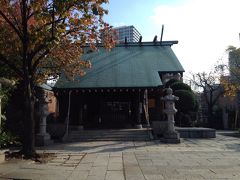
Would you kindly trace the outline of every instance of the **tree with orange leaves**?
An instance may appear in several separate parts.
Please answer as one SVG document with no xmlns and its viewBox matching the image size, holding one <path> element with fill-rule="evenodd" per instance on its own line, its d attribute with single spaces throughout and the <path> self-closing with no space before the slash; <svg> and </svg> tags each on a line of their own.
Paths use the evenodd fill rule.
<svg viewBox="0 0 240 180">
<path fill-rule="evenodd" d="M 35 86 L 44 82 L 50 77 L 55 79 L 62 71 L 70 78 L 78 74 L 84 76 L 84 68 L 90 68 L 92 64 L 88 61 L 84 61 L 80 58 L 83 53 L 83 46 L 87 44 L 92 48 L 96 49 L 96 42 L 101 39 L 104 46 L 108 49 L 113 48 L 115 43 L 111 35 L 111 27 L 103 21 L 102 16 L 108 12 L 102 6 L 103 3 L 107 3 L 109 0 L 38 0 L 0 0 L 0 66 L 6 66 L 14 72 L 12 76 L 23 83 L 25 104 L 24 129 L 25 133 L 23 142 L 22 153 L 27 156 L 33 156 L 35 153 L 34 138 L 35 134 L 34 129 L 34 120 Z"/>
</svg>

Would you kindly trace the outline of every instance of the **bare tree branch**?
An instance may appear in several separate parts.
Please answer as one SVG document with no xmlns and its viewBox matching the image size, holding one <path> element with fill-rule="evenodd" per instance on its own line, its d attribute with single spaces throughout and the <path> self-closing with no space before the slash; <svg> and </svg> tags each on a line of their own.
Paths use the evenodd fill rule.
<svg viewBox="0 0 240 180">
<path fill-rule="evenodd" d="M 40 55 L 34 63 L 33 66 L 32 70 L 33 68 L 33 71 L 35 71 L 41 59 L 43 58 L 50 52 L 49 49 L 46 49 L 45 52 Z"/>
</svg>

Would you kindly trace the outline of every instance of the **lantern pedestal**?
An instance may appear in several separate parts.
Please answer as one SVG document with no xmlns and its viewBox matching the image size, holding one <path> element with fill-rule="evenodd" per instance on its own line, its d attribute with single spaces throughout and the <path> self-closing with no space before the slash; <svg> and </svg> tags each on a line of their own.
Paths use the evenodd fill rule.
<svg viewBox="0 0 240 180">
<path fill-rule="evenodd" d="M 175 124 L 174 117 L 175 113 L 176 115 L 177 109 L 175 107 L 175 100 L 176 102 L 179 98 L 173 95 L 172 94 L 172 90 L 171 88 L 167 88 L 167 95 L 162 98 L 162 99 L 165 103 L 165 109 L 163 111 L 167 116 L 168 121 L 167 126 L 167 131 L 165 132 L 163 138 L 164 136 L 163 142 L 170 143 L 179 143 L 181 142 L 180 138 L 180 134 L 176 131 L 175 132 L 174 122 Z"/>
</svg>

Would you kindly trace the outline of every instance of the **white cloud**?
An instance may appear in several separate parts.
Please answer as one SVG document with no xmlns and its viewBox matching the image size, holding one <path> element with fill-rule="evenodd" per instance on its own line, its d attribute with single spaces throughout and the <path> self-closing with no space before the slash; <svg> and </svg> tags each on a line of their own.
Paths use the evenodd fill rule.
<svg viewBox="0 0 240 180">
<path fill-rule="evenodd" d="M 240 33 L 240 0 L 187 0 L 183 4 L 175 6 L 159 6 L 154 9 L 154 14 L 151 18 L 155 28 L 159 30 L 162 24 L 166 25 L 163 40 L 170 40 L 175 39 L 179 40 L 179 44 L 172 47 L 183 65 L 186 71 L 191 71 L 195 72 L 204 71 L 208 71 L 213 66 L 215 62 L 223 56 L 228 45 L 232 45 L 239 46 L 240 42 L 239 41 L 238 33 Z"/>
</svg>

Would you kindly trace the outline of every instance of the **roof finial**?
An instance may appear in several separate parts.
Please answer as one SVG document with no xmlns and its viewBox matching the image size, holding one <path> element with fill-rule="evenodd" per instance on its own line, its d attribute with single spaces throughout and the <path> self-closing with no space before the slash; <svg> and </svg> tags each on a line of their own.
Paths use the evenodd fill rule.
<svg viewBox="0 0 240 180">
<path fill-rule="evenodd" d="M 139 39 L 138 43 L 139 42 L 140 45 L 142 42 L 142 36 L 140 36 Z"/>
<path fill-rule="evenodd" d="M 158 42 L 157 41 L 157 36 L 156 34 L 153 40 L 154 43 Z"/>
<path fill-rule="evenodd" d="M 164 25 L 162 25 L 162 28 L 160 41 L 160 46 L 162 43 L 163 35 L 164 29 Z"/>
</svg>

